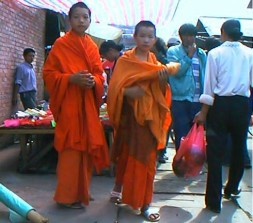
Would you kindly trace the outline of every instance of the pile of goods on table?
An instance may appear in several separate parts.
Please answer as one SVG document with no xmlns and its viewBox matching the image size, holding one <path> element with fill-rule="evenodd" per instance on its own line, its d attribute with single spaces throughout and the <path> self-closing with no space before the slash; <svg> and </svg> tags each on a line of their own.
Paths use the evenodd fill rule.
<svg viewBox="0 0 253 223">
<path fill-rule="evenodd" d="M 4 120 L 4 127 L 11 127 L 30 126 L 50 126 L 55 127 L 55 124 L 54 119 L 52 113 L 48 107 L 44 110 L 40 107 L 42 106 L 38 106 L 38 108 L 32 109 L 28 108 L 27 110 L 23 111 L 18 111 L 13 115 L 12 115 L 10 119 L 8 119 Z"/>
<path fill-rule="evenodd" d="M 18 111 L 8 119 L 4 120 L 4 127 L 9 127 L 30 126 L 50 126 L 55 127 L 56 123 L 55 122 L 51 111 L 48 107 L 42 106 L 38 106 L 38 107 L 34 109 L 30 109 L 30 108 L 24 111 Z M 101 121 L 103 125 L 108 126 L 110 126 L 110 123 L 107 111 L 107 104 L 105 103 L 103 104 L 102 104 L 100 108 L 100 112 L 99 116 Z"/>
</svg>

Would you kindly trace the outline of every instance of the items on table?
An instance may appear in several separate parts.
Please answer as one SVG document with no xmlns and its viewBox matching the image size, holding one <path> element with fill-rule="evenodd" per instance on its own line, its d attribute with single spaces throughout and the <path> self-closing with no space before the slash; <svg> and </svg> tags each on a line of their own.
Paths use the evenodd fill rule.
<svg viewBox="0 0 253 223">
<path fill-rule="evenodd" d="M 9 119 L 4 120 L 4 126 L 7 127 L 29 126 L 53 126 L 52 123 L 54 119 L 52 113 L 49 108 L 47 111 L 40 110 L 36 108 L 34 109 L 32 109 L 28 108 L 27 110 L 23 111 L 18 111 Z"/>
</svg>

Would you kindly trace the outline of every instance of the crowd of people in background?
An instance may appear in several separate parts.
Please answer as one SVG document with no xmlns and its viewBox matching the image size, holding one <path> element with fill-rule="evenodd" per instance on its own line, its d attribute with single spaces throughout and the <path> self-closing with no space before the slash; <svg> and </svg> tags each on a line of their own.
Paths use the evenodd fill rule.
<svg viewBox="0 0 253 223">
<path fill-rule="evenodd" d="M 162 38 L 156 37 L 156 26 L 151 21 L 141 21 L 136 25 L 133 37 L 137 46 L 125 52 L 124 46 L 111 40 L 104 41 L 99 48 L 85 32 L 91 21 L 91 11 L 85 3 L 79 2 L 70 7 L 69 15 L 71 30 L 66 35 L 57 39 L 48 56 L 43 69 L 43 76 L 49 96 L 50 108 L 57 124 L 55 129 L 54 146 L 58 152 L 57 183 L 54 199 L 58 205 L 66 208 L 81 209 L 93 199 L 90 193 L 90 182 L 93 170 L 100 171 L 109 165 L 109 152 L 98 112 L 102 102 L 107 102 L 108 114 L 115 133 L 111 159 L 115 164 L 115 183 L 110 195 L 110 200 L 118 205 L 127 204 L 138 214 L 142 214 L 147 221 L 156 222 L 160 220 L 160 212 L 152 212 L 150 208 L 152 201 L 154 177 L 156 172 L 156 162 L 165 163 L 168 159 L 166 151 L 168 138 L 172 130 L 175 137 L 175 153 L 180 147 L 180 141 L 189 131 L 195 122 L 206 127 L 208 173 L 205 200 L 206 208 L 220 214 L 222 195 L 227 199 L 240 193 L 239 185 L 243 175 L 244 167 L 251 168 L 251 162 L 247 148 L 247 131 L 251 120 L 252 110 L 252 103 L 250 104 L 250 88 L 253 84 L 253 51 L 239 42 L 242 34 L 239 20 L 232 20 L 225 21 L 221 28 L 221 40 L 214 37 L 206 38 L 205 49 L 199 48 L 196 42 L 197 28 L 191 23 L 182 24 L 178 31 L 179 37 L 171 37 L 166 44 Z M 25 62 L 17 67 L 13 100 L 13 104 L 17 104 L 17 95 L 19 92 L 24 108 L 36 107 L 36 79 L 32 64 L 35 53 L 33 49 L 27 48 L 23 54 Z M 230 167 L 228 180 L 223 194 L 222 192 L 221 166 L 225 163 Z M 37 222 L 48 222 L 42 216 Z"/>
</svg>

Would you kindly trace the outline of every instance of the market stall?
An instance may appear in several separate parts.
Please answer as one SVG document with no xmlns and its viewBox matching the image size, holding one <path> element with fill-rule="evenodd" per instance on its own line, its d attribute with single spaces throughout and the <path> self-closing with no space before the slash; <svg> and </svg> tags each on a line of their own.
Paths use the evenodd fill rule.
<svg viewBox="0 0 253 223">
<path fill-rule="evenodd" d="M 226 17 L 216 17 L 206 16 L 202 16 L 198 18 L 197 25 L 196 25 L 198 30 L 197 41 L 197 45 L 202 48 L 205 49 L 205 41 L 207 37 L 213 36 L 217 38 L 220 38 L 220 29 L 223 23 L 230 18 Z M 252 22 L 253 22 L 252 18 L 238 18 L 241 24 L 241 29 L 243 33 L 243 35 L 240 41 L 245 45 L 251 48 L 253 48 L 253 35 Z"/>
<path fill-rule="evenodd" d="M 19 158 L 17 166 L 17 170 L 21 173 L 36 172 L 42 172 L 41 168 L 48 160 L 47 159 L 52 159 L 51 154 L 48 158 L 48 154 L 51 153 L 57 154 L 53 146 L 55 121 L 54 123 L 53 117 L 50 110 L 43 112 L 42 110 L 34 109 L 29 109 L 28 111 L 22 112 L 20 111 L 16 113 L 16 116 L 5 120 L 4 124 L 0 125 L 0 134 L 4 134 L 15 135 L 19 138 L 20 152 Z M 100 119 L 103 126 L 105 134 L 109 148 L 111 147 L 113 140 L 113 129 L 109 122 L 107 113 L 106 104 L 103 104 L 100 109 Z M 44 166 L 43 172 L 50 172 L 55 171 L 56 161 L 57 157 L 54 161 L 54 170 L 46 170 Z M 112 165 L 109 170 L 109 175 L 114 176 Z"/>
<path fill-rule="evenodd" d="M 31 126 L 8 127 L 6 127 L 1 124 L 0 129 L 0 134 L 6 134 L 15 135 L 19 138 L 20 150 L 20 154 L 18 162 L 17 169 L 20 173 L 24 173 L 32 171 L 36 172 L 41 164 L 40 162 L 53 148 L 53 140 L 54 128 L 50 126 L 45 126 L 41 127 Z"/>
</svg>

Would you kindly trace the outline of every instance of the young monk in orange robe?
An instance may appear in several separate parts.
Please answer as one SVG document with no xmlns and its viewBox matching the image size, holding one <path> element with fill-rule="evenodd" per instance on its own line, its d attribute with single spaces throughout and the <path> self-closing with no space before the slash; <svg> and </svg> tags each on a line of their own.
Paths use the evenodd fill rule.
<svg viewBox="0 0 253 223">
<path fill-rule="evenodd" d="M 165 144 L 167 130 L 171 122 L 171 118 L 169 109 L 171 100 L 171 94 L 170 89 L 167 83 L 167 74 L 176 72 L 179 66 L 178 64 L 164 66 L 157 62 L 155 55 L 150 51 L 156 40 L 156 29 L 153 23 L 146 21 L 142 21 L 136 25 L 134 36 L 137 47 L 124 53 L 118 60 L 116 65 L 109 85 L 108 98 L 108 111 L 109 117 L 115 129 L 115 136 L 112 155 L 112 159 L 116 164 L 116 180 L 113 192 L 120 193 L 122 188 L 122 203 L 128 204 L 134 209 L 140 210 L 147 220 L 152 221 L 159 221 L 160 217 L 159 213 L 152 213 L 149 208 L 152 199 L 153 191 L 153 184 L 156 168 L 156 153 L 158 148 L 162 148 Z"/>
<path fill-rule="evenodd" d="M 108 150 L 103 129 L 99 117 L 99 107 L 102 101 L 103 87 L 102 66 L 98 49 L 96 45 L 84 31 L 90 26 L 91 11 L 83 2 L 78 2 L 72 6 L 69 12 L 69 19 L 72 30 L 57 40 L 52 48 L 44 66 L 43 73 L 44 80 L 50 97 L 50 106 L 56 122 L 54 145 L 58 153 L 58 162 L 57 171 L 58 183 L 54 198 L 56 202 L 66 207 L 73 208 L 83 208 L 82 203 L 88 205 L 90 197 L 89 189 L 93 166 L 98 171 L 105 167 L 109 166 L 109 161 Z"/>
</svg>

